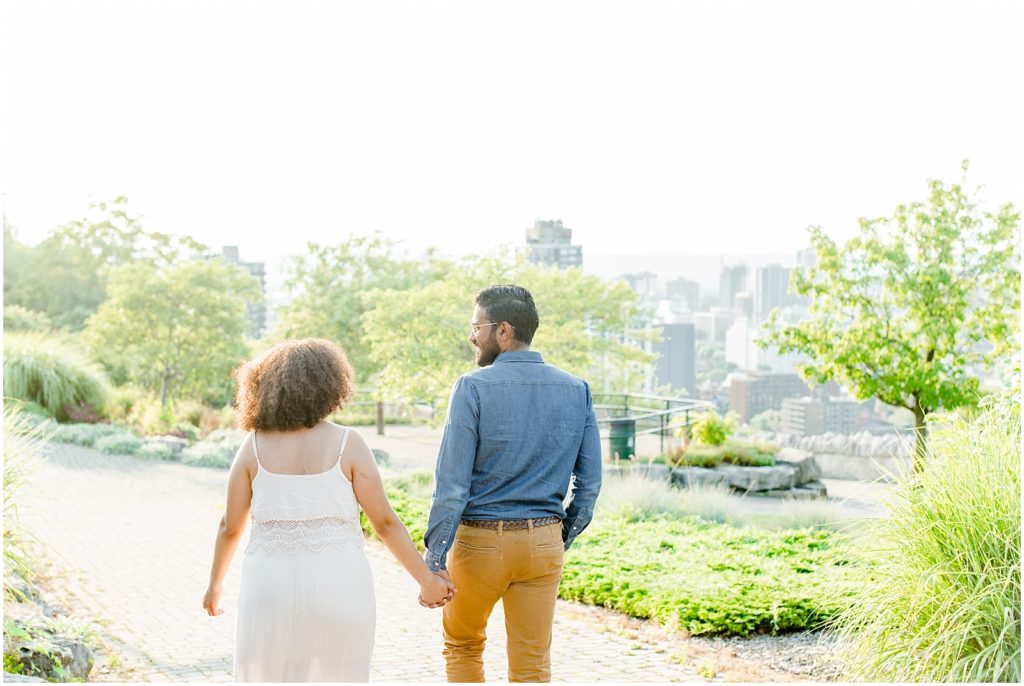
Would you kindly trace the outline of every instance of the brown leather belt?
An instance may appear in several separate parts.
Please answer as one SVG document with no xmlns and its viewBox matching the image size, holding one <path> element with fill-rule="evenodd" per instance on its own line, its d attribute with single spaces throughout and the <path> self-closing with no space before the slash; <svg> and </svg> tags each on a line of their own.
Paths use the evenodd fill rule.
<svg viewBox="0 0 1024 686">
<path fill-rule="evenodd" d="M 472 520 L 462 519 L 461 524 L 472 527 L 491 529 L 514 530 L 527 529 L 531 526 L 536 527 L 553 525 L 562 521 L 560 517 L 556 516 L 542 517 L 544 518 L 530 519 L 502 520 Z"/>
</svg>

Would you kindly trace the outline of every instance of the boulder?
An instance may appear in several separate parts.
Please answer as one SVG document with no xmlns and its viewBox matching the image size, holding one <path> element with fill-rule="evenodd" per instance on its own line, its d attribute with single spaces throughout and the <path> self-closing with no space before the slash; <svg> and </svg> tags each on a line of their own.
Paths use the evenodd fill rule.
<svg viewBox="0 0 1024 686">
<path fill-rule="evenodd" d="M 616 477 L 620 478 L 625 476 L 627 472 L 621 465 L 607 464 L 603 466 L 603 476 L 606 478 L 610 477 L 614 478 Z"/>
<path fill-rule="evenodd" d="M 42 678 L 18 674 L 14 674 L 4 671 L 3 674 L 3 682 L 42 683 L 47 683 L 45 679 Z"/>
<path fill-rule="evenodd" d="M 663 464 L 647 463 L 639 462 L 632 465 L 629 469 L 631 473 L 651 480 L 660 481 L 669 481 L 671 477 L 671 468 Z"/>
<path fill-rule="evenodd" d="M 85 680 L 93 667 L 94 659 L 91 651 L 80 641 L 59 637 L 49 639 L 38 636 L 29 641 L 21 644 L 17 647 L 16 658 L 24 667 L 25 672 L 43 675 L 49 679 L 67 681 L 69 677 L 78 680 Z"/>
<path fill-rule="evenodd" d="M 727 475 L 723 469 L 713 469 L 698 467 L 679 467 L 671 470 L 671 481 L 672 485 L 683 488 L 694 486 L 709 485 L 727 485 Z"/>
<path fill-rule="evenodd" d="M 386 451 L 376 448 L 371 449 L 374 456 L 376 463 L 381 466 L 385 466 L 385 467 L 390 465 L 390 459 L 389 455 Z"/>
<path fill-rule="evenodd" d="M 796 468 L 790 465 L 783 464 L 769 467 L 724 467 L 717 469 L 725 474 L 728 485 L 736 489 L 748 492 L 766 491 L 793 488 L 795 481 Z"/>
<path fill-rule="evenodd" d="M 795 448 L 781 448 L 775 459 L 776 465 L 788 465 L 795 468 L 794 485 L 798 486 L 813 481 L 819 480 L 822 476 L 822 470 L 810 452 Z"/>
</svg>

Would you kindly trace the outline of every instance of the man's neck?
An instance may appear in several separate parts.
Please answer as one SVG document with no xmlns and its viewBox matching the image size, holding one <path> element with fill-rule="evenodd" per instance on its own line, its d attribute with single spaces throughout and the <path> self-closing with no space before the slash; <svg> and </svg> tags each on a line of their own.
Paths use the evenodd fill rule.
<svg viewBox="0 0 1024 686">
<path fill-rule="evenodd" d="M 509 347 L 501 351 L 502 353 L 511 352 L 521 352 L 530 350 L 530 345 L 525 343 L 517 342 L 513 342 Z"/>
</svg>

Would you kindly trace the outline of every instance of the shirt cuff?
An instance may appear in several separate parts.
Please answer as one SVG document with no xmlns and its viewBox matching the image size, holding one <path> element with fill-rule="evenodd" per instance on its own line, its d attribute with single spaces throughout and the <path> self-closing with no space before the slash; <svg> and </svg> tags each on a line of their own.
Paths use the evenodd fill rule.
<svg viewBox="0 0 1024 686">
<path fill-rule="evenodd" d="M 442 570 L 446 570 L 445 559 L 438 555 L 428 550 L 423 558 L 427 564 L 430 571 L 435 572 Z"/>
</svg>

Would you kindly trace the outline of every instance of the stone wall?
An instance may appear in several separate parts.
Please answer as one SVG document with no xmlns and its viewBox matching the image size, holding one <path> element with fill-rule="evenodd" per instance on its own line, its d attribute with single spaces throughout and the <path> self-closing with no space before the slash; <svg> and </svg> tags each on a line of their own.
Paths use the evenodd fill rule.
<svg viewBox="0 0 1024 686">
<path fill-rule="evenodd" d="M 754 440 L 763 440 L 785 447 L 800 449 L 813 455 L 821 471 L 823 478 L 863 480 L 863 481 L 890 480 L 892 476 L 910 467 L 913 448 L 913 433 L 876 435 L 865 432 L 854 434 L 839 434 L 829 433 L 813 436 L 801 437 L 780 433 L 765 432 L 753 435 Z"/>
</svg>

